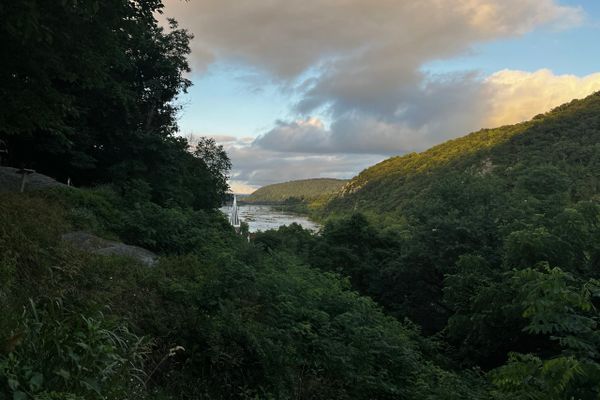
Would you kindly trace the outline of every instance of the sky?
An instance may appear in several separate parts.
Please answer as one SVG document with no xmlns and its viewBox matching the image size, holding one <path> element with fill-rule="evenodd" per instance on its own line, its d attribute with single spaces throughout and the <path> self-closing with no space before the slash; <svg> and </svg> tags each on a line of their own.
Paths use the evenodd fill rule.
<svg viewBox="0 0 600 400">
<path fill-rule="evenodd" d="M 582 98 L 600 89 L 600 0 L 190 0 L 165 0 L 164 16 L 174 18 L 193 34 L 190 58 L 192 87 L 176 101 L 183 107 L 178 118 L 182 136 L 212 136 L 226 148 L 233 164 L 230 183 L 234 192 L 246 193 L 266 184 L 316 177 L 350 178 L 365 168 L 391 156 L 417 151 L 476 130 L 521 122 L 575 98 Z"/>
</svg>

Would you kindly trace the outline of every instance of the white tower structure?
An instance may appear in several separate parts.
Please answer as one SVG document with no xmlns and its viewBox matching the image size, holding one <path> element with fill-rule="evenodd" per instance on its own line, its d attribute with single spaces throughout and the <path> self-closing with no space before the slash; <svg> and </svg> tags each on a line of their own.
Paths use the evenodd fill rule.
<svg viewBox="0 0 600 400">
<path fill-rule="evenodd" d="M 229 218 L 229 221 L 234 228 L 239 229 L 241 225 L 238 213 L 237 201 L 235 193 L 233 196 L 233 202 Z"/>
</svg>

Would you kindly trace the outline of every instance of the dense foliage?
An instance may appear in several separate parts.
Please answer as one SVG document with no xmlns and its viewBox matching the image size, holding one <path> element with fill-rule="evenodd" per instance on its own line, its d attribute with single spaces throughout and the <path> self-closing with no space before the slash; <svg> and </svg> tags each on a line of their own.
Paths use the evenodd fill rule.
<svg viewBox="0 0 600 400">
<path fill-rule="evenodd" d="M 0 95 L 5 101 L 0 109 L 0 140 L 6 142 L 9 150 L 8 161 L 11 166 L 31 168 L 64 182 L 69 179 L 78 186 L 112 182 L 127 188 L 131 181 L 147 186 L 152 197 L 159 203 L 175 202 L 180 205 L 207 208 L 218 206 L 227 188 L 226 181 L 218 185 L 213 184 L 215 166 L 228 166 L 222 162 L 207 165 L 200 156 L 208 143 L 200 142 L 201 151 L 191 152 L 187 140 L 176 136 L 176 96 L 192 84 L 185 76 L 189 69 L 186 57 L 189 52 L 190 35 L 173 21 L 167 29 L 159 25 L 155 17 L 164 8 L 160 0 L 71 0 L 53 1 L 34 0 L 5 2 L 0 5 L 0 40 L 3 44 L 0 50 Z"/>
<path fill-rule="evenodd" d="M 582 100 L 574 101 L 523 124 L 478 132 L 438 146 L 424 153 L 390 159 L 363 172 L 348 185 L 349 190 L 328 204 L 325 210 L 329 215 L 343 216 L 328 223 L 319 239 L 300 235 L 268 241 L 271 246 L 296 249 L 314 267 L 347 275 L 356 289 L 372 297 L 398 318 L 407 317 L 420 325 L 427 334 L 442 338 L 448 347 L 448 355 L 460 366 L 490 369 L 490 379 L 514 398 L 593 399 L 600 393 L 598 338 L 600 203 L 598 180 L 600 171 L 600 93 Z M 365 214 L 352 214 L 354 209 L 362 210 Z"/>
<path fill-rule="evenodd" d="M 108 187 L 95 190 L 62 189 L 28 195 L 3 195 L 0 201 L 0 314 L 6 317 L 0 321 L 0 398 L 34 399 L 82 398 L 231 399 L 248 398 L 355 399 L 386 398 L 427 399 L 477 399 L 485 397 L 486 385 L 476 373 L 457 374 L 447 369 L 442 358 L 434 355 L 436 342 L 421 338 L 414 325 L 386 316 L 375 302 L 352 291 L 347 279 L 308 266 L 301 258 L 283 251 L 267 251 L 261 242 L 249 244 L 228 226 L 223 216 L 211 212 L 162 207 L 148 202 L 132 207 Z M 108 236 L 129 237 L 134 243 L 145 244 L 163 254 L 158 265 L 152 268 L 123 257 L 86 254 L 60 241 L 60 233 L 82 228 Z"/>
</svg>

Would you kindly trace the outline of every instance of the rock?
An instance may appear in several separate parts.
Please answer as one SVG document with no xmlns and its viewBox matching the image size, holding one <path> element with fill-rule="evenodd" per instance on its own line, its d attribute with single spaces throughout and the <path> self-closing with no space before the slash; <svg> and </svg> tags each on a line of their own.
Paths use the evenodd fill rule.
<svg viewBox="0 0 600 400">
<path fill-rule="evenodd" d="M 107 240 L 87 232 L 83 231 L 76 231 L 62 235 L 62 239 L 80 250 L 99 255 L 116 255 L 129 257 L 135 259 L 148 266 L 153 266 L 157 262 L 158 256 L 154 253 L 146 249 L 139 247 L 125 244 L 120 242 Z"/>
<path fill-rule="evenodd" d="M 0 167 L 0 192 L 19 192 L 22 178 L 20 174 L 18 173 L 19 169 L 10 167 Z M 25 191 L 37 190 L 60 186 L 66 187 L 66 185 L 55 180 L 55 179 L 39 173 L 33 173 L 28 176 Z"/>
</svg>

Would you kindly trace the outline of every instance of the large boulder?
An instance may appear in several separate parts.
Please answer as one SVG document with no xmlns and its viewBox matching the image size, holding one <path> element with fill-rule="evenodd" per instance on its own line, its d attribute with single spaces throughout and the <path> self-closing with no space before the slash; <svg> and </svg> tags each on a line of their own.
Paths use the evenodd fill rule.
<svg viewBox="0 0 600 400">
<path fill-rule="evenodd" d="M 19 169 L 10 167 L 0 167 L 0 192 L 16 192 L 20 191 L 22 175 L 18 173 Z M 25 190 L 27 191 L 44 189 L 57 186 L 66 186 L 65 184 L 61 183 L 50 177 L 39 173 L 33 173 L 28 175 Z"/>
<path fill-rule="evenodd" d="M 129 257 L 135 259 L 148 266 L 152 266 L 157 262 L 158 256 L 154 253 L 146 249 L 140 247 L 129 245 L 119 242 L 104 239 L 85 231 L 76 231 L 62 235 L 62 239 L 80 250 L 101 255 L 116 255 Z"/>
</svg>

